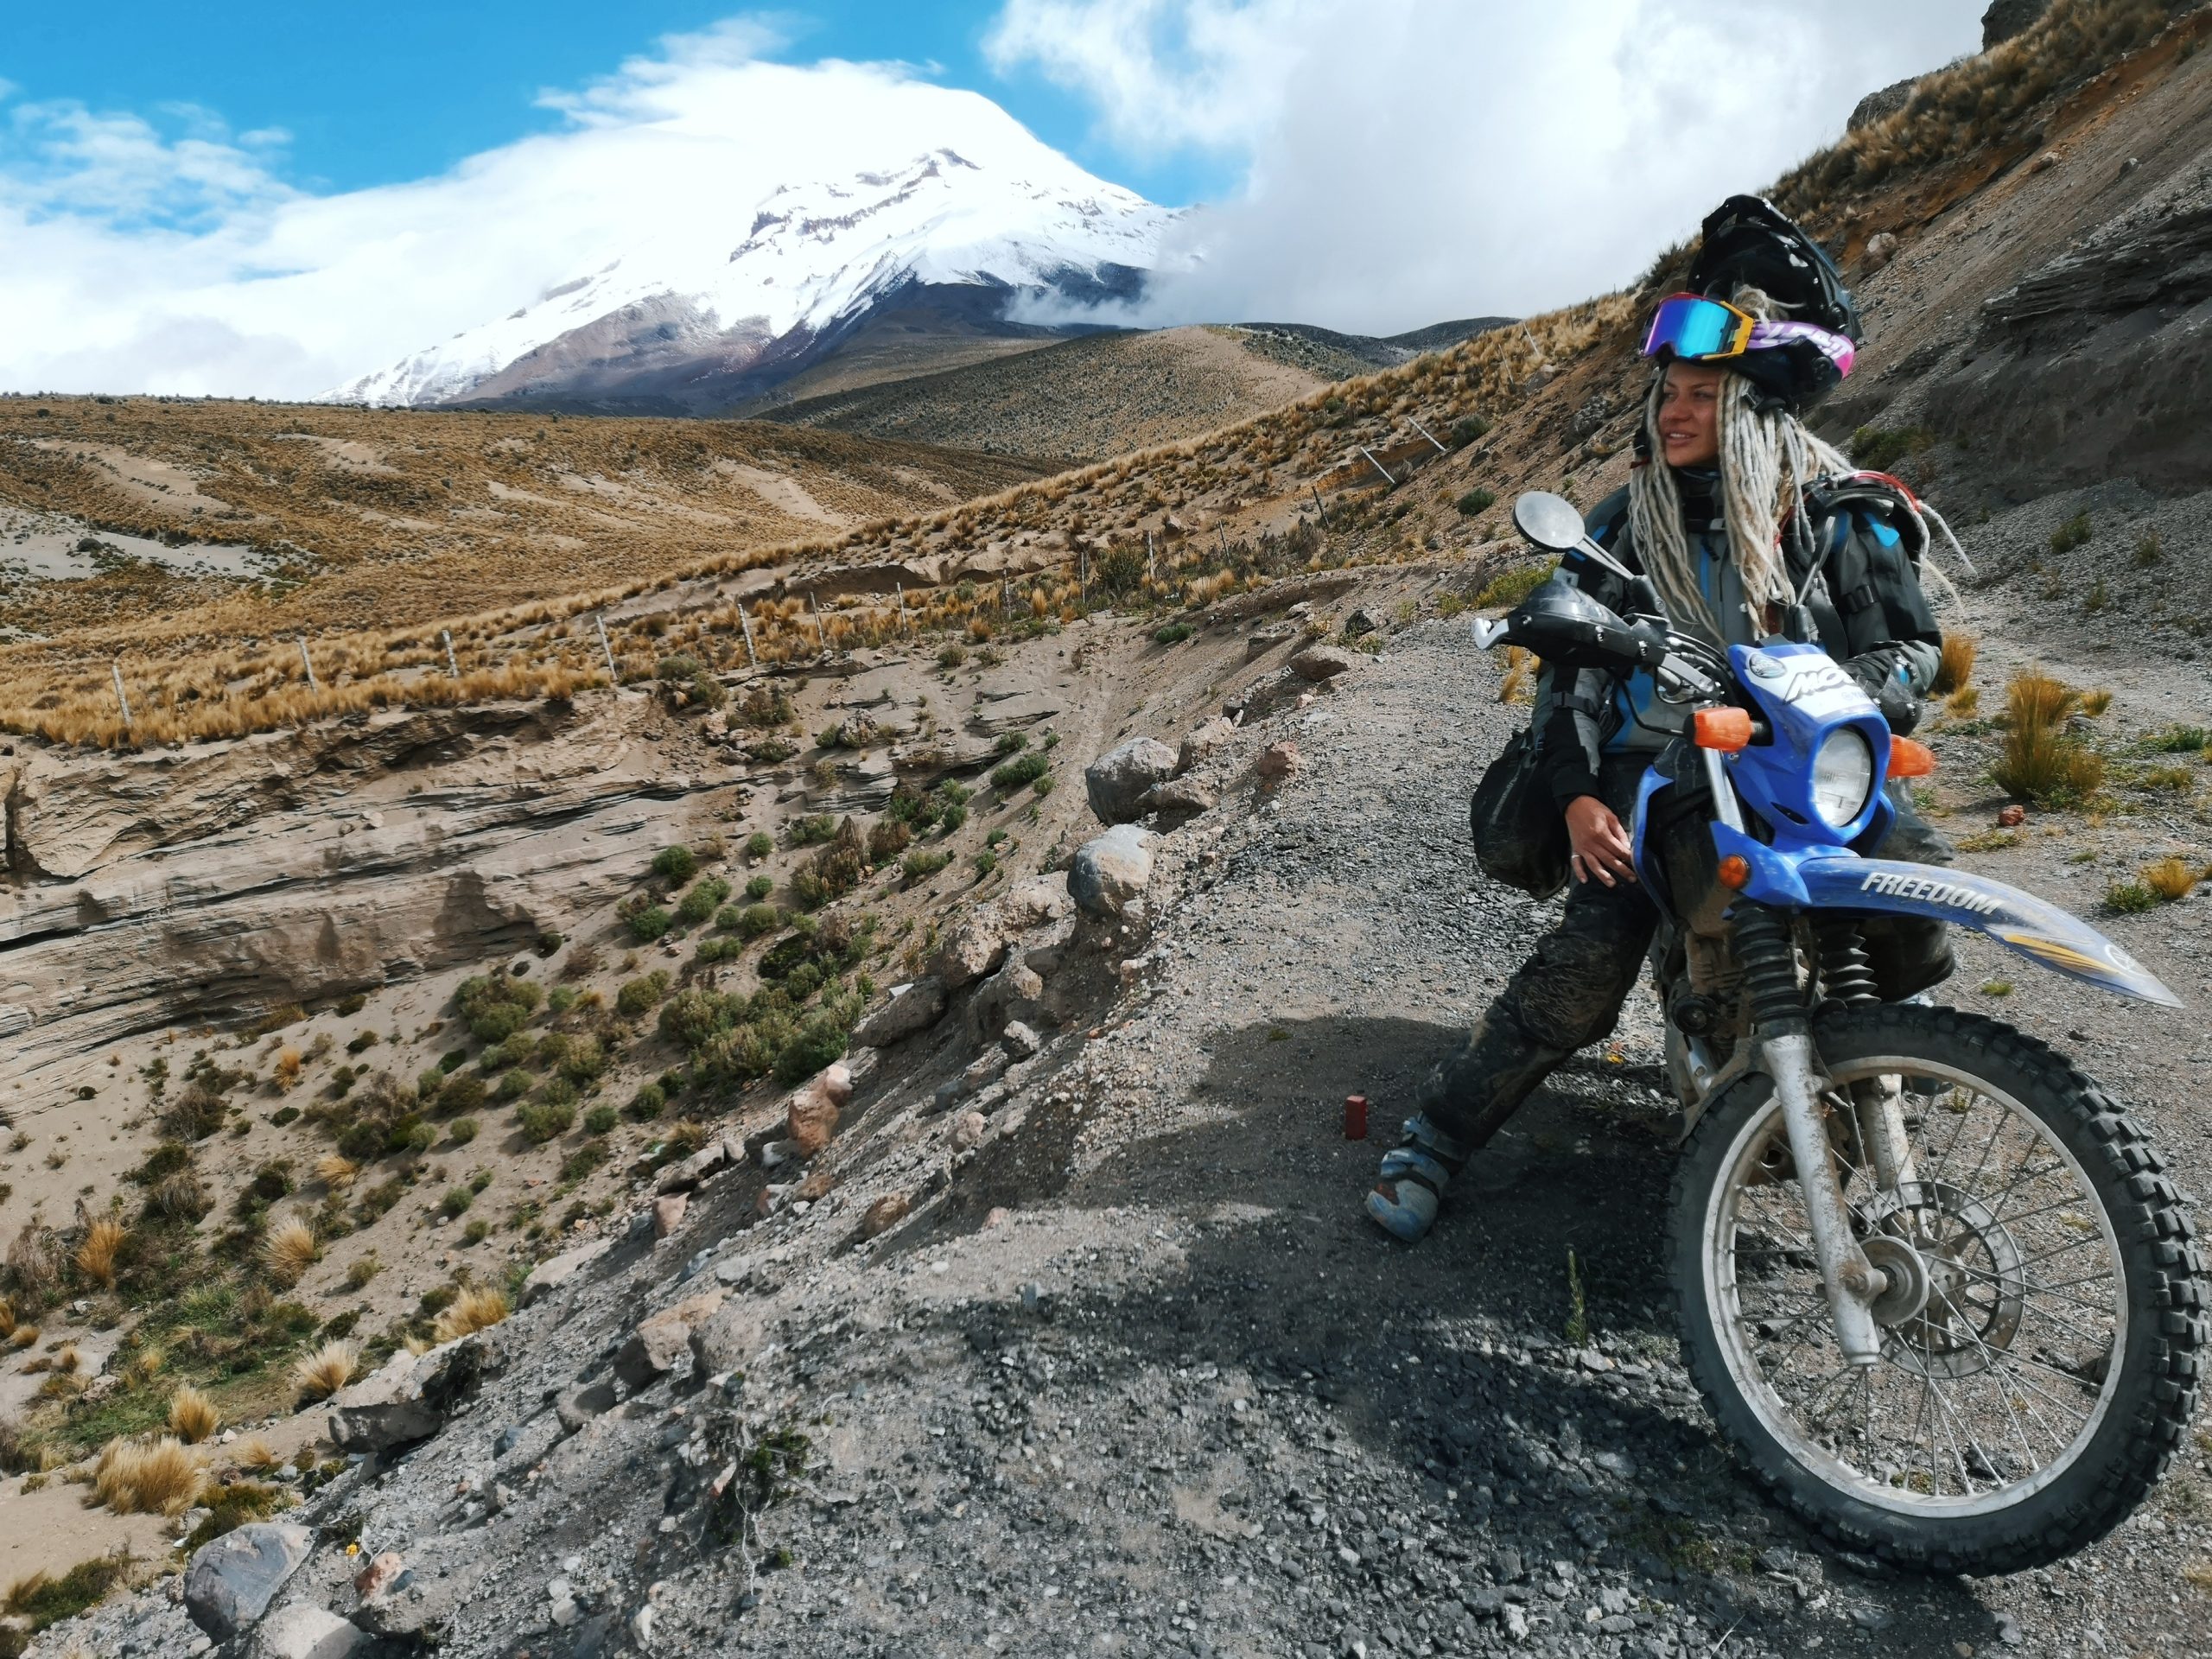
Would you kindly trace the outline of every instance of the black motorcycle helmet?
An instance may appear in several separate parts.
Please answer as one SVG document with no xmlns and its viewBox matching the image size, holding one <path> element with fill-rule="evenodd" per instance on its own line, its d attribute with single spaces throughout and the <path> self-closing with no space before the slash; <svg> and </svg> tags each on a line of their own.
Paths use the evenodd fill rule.
<svg viewBox="0 0 2212 1659">
<path fill-rule="evenodd" d="M 1863 328 L 1855 302 L 1832 257 L 1811 237 L 1762 197 L 1742 194 L 1729 197 L 1705 219 L 1687 284 L 1692 292 L 1727 301 L 1742 287 L 1758 288 L 1774 302 L 1783 317 L 1848 337 L 1854 346 L 1863 343 Z M 1810 342 L 1798 341 L 1745 353 L 1726 365 L 1751 381 L 1766 402 L 1800 415 L 1841 381 L 1842 375 L 1830 358 Z"/>
</svg>

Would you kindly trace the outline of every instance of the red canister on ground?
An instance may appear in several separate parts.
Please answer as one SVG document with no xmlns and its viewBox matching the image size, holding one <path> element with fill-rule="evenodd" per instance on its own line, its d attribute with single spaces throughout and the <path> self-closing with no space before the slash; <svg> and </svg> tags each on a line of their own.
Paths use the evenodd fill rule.
<svg viewBox="0 0 2212 1659">
<path fill-rule="evenodd" d="M 1345 1097 L 1344 1111 L 1344 1131 L 1346 1140 L 1363 1141 L 1367 1137 L 1368 1098 L 1363 1094 L 1353 1094 Z"/>
</svg>

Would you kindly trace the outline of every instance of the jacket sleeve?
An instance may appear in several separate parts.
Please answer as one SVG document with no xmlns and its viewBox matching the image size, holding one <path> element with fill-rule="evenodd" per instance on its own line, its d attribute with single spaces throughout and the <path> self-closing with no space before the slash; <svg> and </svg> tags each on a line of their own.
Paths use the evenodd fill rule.
<svg viewBox="0 0 2212 1659">
<path fill-rule="evenodd" d="M 1936 674 L 1942 639 L 1903 535 L 1877 512 L 1857 510 L 1842 515 L 1835 530 L 1836 552 L 1829 561 L 1832 588 L 1845 613 L 1853 653 L 1847 665 L 1897 730 L 1910 730 Z"/>
<path fill-rule="evenodd" d="M 1546 664 L 1539 675 L 1532 724 L 1543 778 L 1561 811 L 1578 796 L 1599 794 L 1599 771 L 1605 732 L 1603 721 L 1625 676 L 1602 669 L 1573 669 Z M 1561 560 L 1560 575 L 1604 604 L 1618 610 L 1627 600 L 1619 577 L 1572 551 Z M 1601 503 L 1591 514 L 1592 537 L 1634 569 L 1636 565 L 1624 533 L 1625 491 Z"/>
</svg>

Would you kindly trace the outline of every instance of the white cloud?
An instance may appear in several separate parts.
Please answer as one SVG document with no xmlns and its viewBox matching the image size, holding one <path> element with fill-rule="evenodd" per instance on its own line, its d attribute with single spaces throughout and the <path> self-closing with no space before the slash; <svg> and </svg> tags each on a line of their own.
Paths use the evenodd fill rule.
<svg viewBox="0 0 2212 1659">
<path fill-rule="evenodd" d="M 1102 137 L 1139 153 L 1211 150 L 1243 162 L 1244 188 L 1186 224 L 1188 270 L 1156 283 L 1147 321 L 1261 318 L 1388 333 L 1459 315 L 1531 312 L 1626 281 L 1727 193 L 1763 188 L 1796 159 L 1838 134 L 1859 96 L 1979 46 L 1977 0 L 1007 0 L 987 44 L 1001 72 L 1028 67 L 1091 102 Z"/>
<path fill-rule="evenodd" d="M 790 147 L 812 118 L 823 125 L 819 148 L 839 149 L 888 98 L 923 92 L 901 66 L 828 62 L 804 67 L 758 61 L 778 41 L 765 25 L 742 19 L 662 41 L 660 49 L 578 91 L 544 92 L 540 102 L 565 117 L 562 127 L 472 157 L 439 178 L 322 197 L 287 188 L 276 169 L 282 134 L 227 135 L 204 111 L 168 111 L 162 122 L 60 105 L 0 106 L 0 387 L 55 391 L 143 391 L 307 397 L 507 312 L 650 241 L 673 234 L 725 236 L 777 182 Z"/>
</svg>

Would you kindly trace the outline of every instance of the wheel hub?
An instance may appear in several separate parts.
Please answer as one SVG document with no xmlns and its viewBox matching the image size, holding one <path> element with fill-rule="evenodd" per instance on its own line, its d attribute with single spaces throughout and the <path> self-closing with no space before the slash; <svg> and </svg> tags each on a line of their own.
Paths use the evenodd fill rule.
<svg viewBox="0 0 2212 1659">
<path fill-rule="evenodd" d="M 1929 1266 L 1921 1255 L 1904 1241 L 1884 1234 L 1865 1240 L 1862 1247 L 1869 1262 L 1886 1276 L 1888 1285 L 1870 1307 L 1877 1324 L 1891 1329 L 1919 1316 L 1927 1306 L 1934 1285 Z"/>
</svg>

